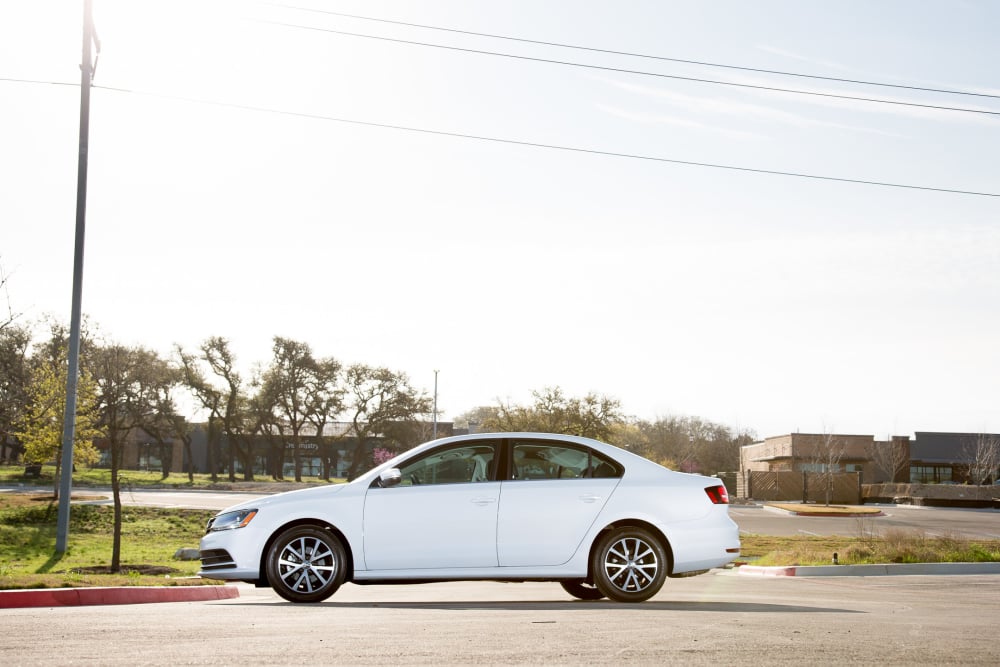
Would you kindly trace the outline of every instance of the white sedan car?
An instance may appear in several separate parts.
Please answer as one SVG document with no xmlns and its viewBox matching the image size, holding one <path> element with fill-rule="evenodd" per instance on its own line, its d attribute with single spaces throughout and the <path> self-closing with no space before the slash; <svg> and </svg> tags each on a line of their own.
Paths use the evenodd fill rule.
<svg viewBox="0 0 1000 667">
<path fill-rule="evenodd" d="M 719 479 L 675 472 L 619 448 L 587 438 L 537 433 L 495 433 L 445 438 L 422 444 L 384 463 L 351 482 L 279 494 L 228 508 L 211 519 L 201 543 L 201 577 L 246 581 L 269 587 L 291 602 L 317 602 L 330 597 L 343 583 L 390 584 L 454 580 L 555 581 L 576 598 L 595 600 L 605 597 L 622 602 L 641 602 L 657 594 L 667 577 L 693 576 L 733 561 L 740 552 L 738 529 L 728 514 L 728 494 Z"/>
</svg>

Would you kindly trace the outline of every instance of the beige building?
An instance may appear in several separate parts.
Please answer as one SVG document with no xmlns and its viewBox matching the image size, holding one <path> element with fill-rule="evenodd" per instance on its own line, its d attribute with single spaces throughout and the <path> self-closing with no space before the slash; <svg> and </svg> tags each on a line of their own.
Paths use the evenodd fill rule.
<svg viewBox="0 0 1000 667">
<path fill-rule="evenodd" d="M 769 438 L 740 448 L 741 466 L 737 482 L 737 497 L 761 496 L 766 485 L 769 494 L 787 499 L 809 495 L 810 477 L 814 478 L 813 491 L 816 487 L 815 477 L 833 472 L 842 478 L 838 483 L 845 486 L 849 497 L 859 485 L 890 481 L 909 481 L 909 436 L 895 436 L 889 441 L 878 441 L 871 435 L 819 434 L 794 433 Z"/>
</svg>

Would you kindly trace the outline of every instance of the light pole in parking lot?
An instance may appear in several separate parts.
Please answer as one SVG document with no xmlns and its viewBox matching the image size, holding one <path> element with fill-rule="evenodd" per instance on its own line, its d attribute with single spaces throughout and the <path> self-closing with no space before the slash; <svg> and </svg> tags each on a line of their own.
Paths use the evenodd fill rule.
<svg viewBox="0 0 1000 667">
<path fill-rule="evenodd" d="M 438 370 L 434 370 L 434 394 L 433 398 L 432 439 L 437 439 L 437 406 L 438 384 Z"/>
<path fill-rule="evenodd" d="M 92 14 L 92 0 L 84 0 L 83 39 L 81 70 L 81 97 L 78 160 L 78 173 L 72 301 L 64 423 L 62 442 L 61 473 L 57 519 L 56 554 L 63 554 L 67 549 L 73 466 L 73 449 L 75 434 L 76 400 L 79 365 L 82 290 L 89 141 L 89 123 L 90 89 L 96 63 L 92 62 L 92 44 L 100 54 L 100 45 L 94 30 Z"/>
</svg>

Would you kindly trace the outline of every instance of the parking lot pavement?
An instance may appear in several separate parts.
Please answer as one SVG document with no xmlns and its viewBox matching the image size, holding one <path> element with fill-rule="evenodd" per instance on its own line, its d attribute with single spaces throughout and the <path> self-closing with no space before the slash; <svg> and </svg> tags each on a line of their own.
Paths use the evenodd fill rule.
<svg viewBox="0 0 1000 667">
<path fill-rule="evenodd" d="M 850 516 L 802 516 L 779 510 L 769 510 L 760 505 L 732 505 L 729 514 L 738 525 L 741 533 L 779 536 L 802 535 L 826 536 L 831 535 L 848 536 L 895 529 L 918 532 L 930 537 L 948 535 L 962 538 L 995 540 L 1000 539 L 1000 510 L 901 506 L 893 505 L 879 505 L 880 515 L 856 517 Z"/>
<path fill-rule="evenodd" d="M 240 587 L 240 598 L 187 604 L 156 604 L 102 607 L 98 623 L 93 610 L 70 608 L 0 610 L 0 655 L 20 667 L 60 664 L 144 665 L 212 664 L 217 665 L 390 664 L 608 665 L 830 664 L 927 665 L 1000 665 L 1000 648 L 995 635 L 1000 576 L 969 577 L 781 578 L 728 577 L 709 575 L 670 581 L 651 601 L 633 605 L 573 600 L 556 584 L 463 582 L 407 586 L 345 586 L 326 602 L 312 605 L 289 604 L 269 590 Z"/>
</svg>

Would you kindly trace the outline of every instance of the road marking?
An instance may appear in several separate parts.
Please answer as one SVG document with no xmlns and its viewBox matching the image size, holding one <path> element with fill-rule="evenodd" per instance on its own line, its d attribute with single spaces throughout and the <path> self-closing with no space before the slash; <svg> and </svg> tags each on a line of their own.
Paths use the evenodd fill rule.
<svg viewBox="0 0 1000 667">
<path fill-rule="evenodd" d="M 812 536 L 820 536 L 820 534 L 818 533 L 813 532 L 800 529 L 797 532 Z"/>
</svg>

